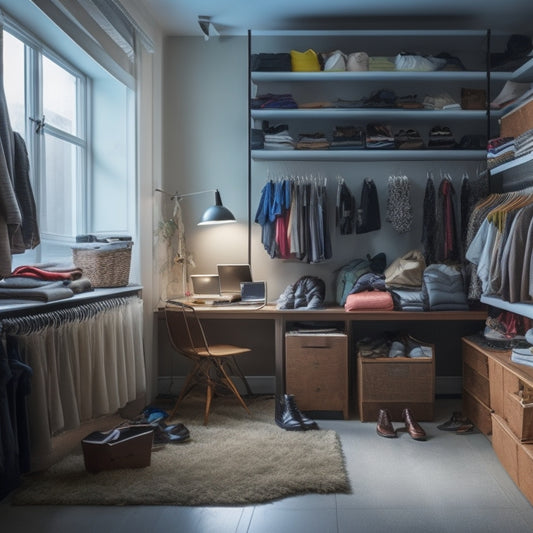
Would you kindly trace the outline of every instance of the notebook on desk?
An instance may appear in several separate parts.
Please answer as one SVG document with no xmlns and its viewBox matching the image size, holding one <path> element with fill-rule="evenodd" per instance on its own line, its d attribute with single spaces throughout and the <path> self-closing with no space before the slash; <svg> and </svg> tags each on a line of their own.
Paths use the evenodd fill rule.
<svg viewBox="0 0 533 533">
<path fill-rule="evenodd" d="M 249 264 L 218 264 L 217 269 L 219 278 L 220 292 L 220 299 L 229 302 L 239 301 L 241 298 L 241 283 L 246 282 L 252 282 L 251 270 Z"/>
</svg>

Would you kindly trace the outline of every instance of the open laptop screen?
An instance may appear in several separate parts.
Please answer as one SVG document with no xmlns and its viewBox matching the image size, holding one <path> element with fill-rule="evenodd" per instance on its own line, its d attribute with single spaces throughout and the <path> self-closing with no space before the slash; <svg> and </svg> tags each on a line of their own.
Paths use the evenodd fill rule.
<svg viewBox="0 0 533 533">
<path fill-rule="evenodd" d="M 220 290 L 219 285 L 219 279 L 218 275 L 191 275 L 191 279 L 193 290 L 194 295 L 200 296 L 203 295 L 218 295 Z"/>
<path fill-rule="evenodd" d="M 250 264 L 218 264 L 217 267 L 220 286 L 220 292 L 222 295 L 226 293 L 240 294 L 241 290 L 241 282 L 252 282 Z"/>
</svg>

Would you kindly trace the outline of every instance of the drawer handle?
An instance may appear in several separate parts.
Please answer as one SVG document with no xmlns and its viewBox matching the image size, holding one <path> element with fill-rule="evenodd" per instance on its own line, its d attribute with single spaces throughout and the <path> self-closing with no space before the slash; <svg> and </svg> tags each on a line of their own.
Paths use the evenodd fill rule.
<svg viewBox="0 0 533 533">
<path fill-rule="evenodd" d="M 318 345 L 302 345 L 302 348 L 315 349 L 328 349 L 332 348 L 330 346 Z"/>
</svg>

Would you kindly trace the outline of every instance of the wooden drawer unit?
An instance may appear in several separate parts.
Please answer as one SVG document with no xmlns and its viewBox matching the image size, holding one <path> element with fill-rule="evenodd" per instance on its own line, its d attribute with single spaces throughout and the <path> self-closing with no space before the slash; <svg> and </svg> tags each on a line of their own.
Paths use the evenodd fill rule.
<svg viewBox="0 0 533 533">
<path fill-rule="evenodd" d="M 299 334 L 287 333 L 285 337 L 285 368 L 286 392 L 295 396 L 299 409 L 303 411 L 340 411 L 346 420 L 349 416 L 348 387 L 348 337 L 345 333 L 323 334 Z"/>
<path fill-rule="evenodd" d="M 463 414 L 471 420 L 481 432 L 487 435 L 492 431 L 490 391 L 489 374 L 489 359 L 486 353 L 479 347 L 467 339 L 463 339 L 462 344 L 463 377 L 462 406 Z"/>
<path fill-rule="evenodd" d="M 380 407 L 389 410 L 394 421 L 400 421 L 403 409 L 408 408 L 412 409 L 415 418 L 420 421 L 429 421 L 433 419 L 434 411 L 435 385 L 435 357 L 433 348 L 433 358 L 366 358 L 358 356 L 357 372 L 358 398 L 359 417 L 361 421 L 376 421 Z"/>
<path fill-rule="evenodd" d="M 492 410 L 485 404 L 480 401 L 466 390 L 463 388 L 462 403 L 462 410 L 464 415 L 470 419 L 483 434 L 488 435 L 492 434 L 492 421 L 491 416 Z"/>
</svg>

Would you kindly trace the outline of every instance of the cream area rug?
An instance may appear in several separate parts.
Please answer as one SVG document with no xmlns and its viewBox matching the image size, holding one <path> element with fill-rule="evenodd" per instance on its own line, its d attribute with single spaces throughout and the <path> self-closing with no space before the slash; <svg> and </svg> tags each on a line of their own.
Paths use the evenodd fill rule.
<svg viewBox="0 0 533 533">
<path fill-rule="evenodd" d="M 86 473 L 81 449 L 43 472 L 30 475 L 24 479 L 23 484 L 13 495 L 12 504 L 91 505 L 185 505 L 202 506 L 225 505 L 240 506 L 256 504 L 305 493 L 348 493 L 351 489 L 337 432 L 322 429 L 302 432 L 289 432 L 278 427 L 274 421 L 274 399 L 270 397 L 258 397 L 247 400 L 251 416 L 233 399 L 216 397 L 212 403 L 208 427 L 203 426 L 203 398 L 191 396 L 185 399 L 174 422 L 183 422 L 190 431 L 190 440 L 180 444 L 169 444 L 152 452 L 150 466 L 142 468 L 102 471 L 96 474 Z"/>
</svg>

